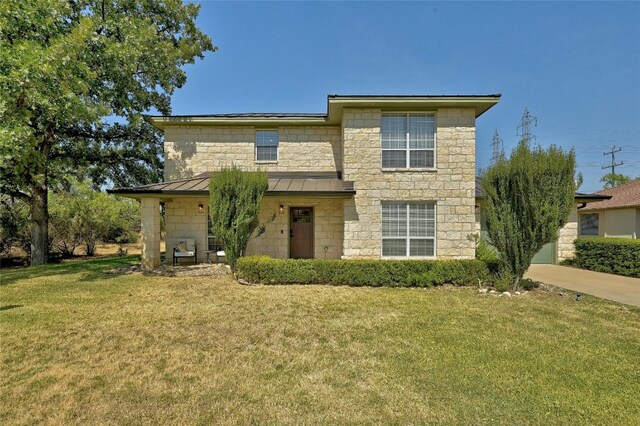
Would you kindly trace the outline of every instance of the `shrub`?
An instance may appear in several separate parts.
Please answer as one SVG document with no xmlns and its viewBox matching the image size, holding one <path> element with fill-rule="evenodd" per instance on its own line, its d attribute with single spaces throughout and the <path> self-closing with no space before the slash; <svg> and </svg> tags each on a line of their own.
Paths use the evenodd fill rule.
<svg viewBox="0 0 640 426">
<path fill-rule="evenodd" d="M 464 285 L 478 285 L 479 281 L 483 283 L 493 283 L 493 276 L 484 262 L 473 260 L 422 261 L 414 260 L 357 260 L 297 259 L 276 259 L 265 256 L 252 256 L 238 259 L 236 266 L 236 273 L 238 277 L 252 282 L 266 284 L 322 284 L 358 286 L 427 287 L 445 284 Z"/>
<path fill-rule="evenodd" d="M 586 238 L 576 240 L 574 243 L 576 250 L 576 263 L 581 268 L 602 272 L 611 273 L 633 277 L 640 277 L 640 240 L 636 239 L 600 238 Z"/>
<path fill-rule="evenodd" d="M 268 187 L 268 180 L 267 175 L 264 171 L 247 172 L 235 166 L 230 168 L 224 168 L 211 176 L 209 187 L 210 197 L 210 216 L 213 233 L 224 249 L 229 266 L 235 271 L 237 259 L 244 255 L 249 239 L 256 229 L 258 235 L 264 232 L 264 226 L 260 227 L 259 214 L 262 198 Z"/>
</svg>

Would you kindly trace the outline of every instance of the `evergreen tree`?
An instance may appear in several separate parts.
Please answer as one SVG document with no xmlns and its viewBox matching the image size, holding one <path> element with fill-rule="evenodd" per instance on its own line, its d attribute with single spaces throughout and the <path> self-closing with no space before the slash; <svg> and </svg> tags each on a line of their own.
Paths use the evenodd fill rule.
<svg viewBox="0 0 640 426">
<path fill-rule="evenodd" d="M 487 231 L 492 245 L 497 249 L 504 271 L 508 273 L 513 280 L 514 289 L 518 289 L 520 281 L 528 268 L 534 255 L 546 244 L 558 240 L 559 229 L 566 224 L 574 203 L 576 185 L 574 180 L 575 168 L 575 154 L 572 148 L 568 153 L 553 145 L 546 150 L 540 147 L 530 148 L 525 142 L 521 141 L 509 158 L 501 158 L 486 170 L 481 183 L 486 205 L 485 212 Z"/>
<path fill-rule="evenodd" d="M 210 180 L 209 190 L 210 194 L 210 214 L 212 225 L 212 231 L 224 249 L 227 260 L 234 270 L 237 259 L 245 254 L 248 242 L 253 232 L 257 229 L 259 234 L 264 231 L 264 227 L 259 226 L 259 214 L 262 198 L 268 187 L 268 179 L 265 172 L 246 172 L 235 166 L 225 168 L 213 174 Z"/>
</svg>

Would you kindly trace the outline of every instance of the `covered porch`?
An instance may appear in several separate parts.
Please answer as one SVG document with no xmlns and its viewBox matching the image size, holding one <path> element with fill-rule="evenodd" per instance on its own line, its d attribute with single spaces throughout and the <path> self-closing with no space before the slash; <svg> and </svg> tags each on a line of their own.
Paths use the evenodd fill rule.
<svg viewBox="0 0 640 426">
<path fill-rule="evenodd" d="M 259 216 L 261 224 L 265 225 L 265 232 L 258 237 L 251 239 L 247 248 L 247 255 L 262 254 L 277 258 L 339 258 L 343 255 L 344 203 L 356 194 L 352 182 L 342 181 L 340 173 L 320 172 L 300 173 L 268 173 L 269 187 L 263 199 Z M 146 269 L 153 269 L 161 264 L 160 242 L 161 238 L 161 205 L 164 209 L 166 249 L 166 262 L 171 264 L 173 251 L 177 241 L 187 239 L 194 240 L 197 249 L 196 262 L 201 263 L 207 259 L 214 260 L 218 244 L 211 230 L 208 211 L 209 207 L 208 187 L 210 172 L 186 179 L 130 188 L 118 188 L 108 192 L 141 200 L 142 266 Z"/>
</svg>

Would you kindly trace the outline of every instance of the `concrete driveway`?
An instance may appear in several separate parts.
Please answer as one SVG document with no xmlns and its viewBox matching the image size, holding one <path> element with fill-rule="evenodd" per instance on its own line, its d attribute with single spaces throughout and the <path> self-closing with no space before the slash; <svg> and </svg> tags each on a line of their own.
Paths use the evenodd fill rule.
<svg viewBox="0 0 640 426">
<path fill-rule="evenodd" d="M 640 306 L 640 279 L 584 270 L 575 268 L 554 265 L 532 264 L 524 277 L 533 280 L 578 292 L 630 305 Z"/>
</svg>

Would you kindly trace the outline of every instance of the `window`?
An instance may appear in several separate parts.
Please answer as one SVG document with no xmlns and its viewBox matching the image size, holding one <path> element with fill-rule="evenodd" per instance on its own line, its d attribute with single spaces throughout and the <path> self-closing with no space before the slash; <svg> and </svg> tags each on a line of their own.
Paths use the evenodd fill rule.
<svg viewBox="0 0 640 426">
<path fill-rule="evenodd" d="M 207 212 L 207 220 L 208 218 L 207 227 L 208 234 L 207 237 L 207 250 L 210 251 L 218 251 L 222 250 L 222 248 L 218 243 L 215 236 L 213 235 L 212 228 L 212 224 L 209 212 Z"/>
<path fill-rule="evenodd" d="M 435 257 L 435 203 L 382 203 L 382 257 Z"/>
<path fill-rule="evenodd" d="M 256 140 L 255 144 L 256 150 L 256 161 L 270 161 L 274 162 L 278 160 L 278 143 L 279 137 L 277 130 L 258 130 L 256 133 Z"/>
<path fill-rule="evenodd" d="M 382 168 L 435 168 L 435 116 L 426 114 L 383 114 L 381 126 Z"/>
<path fill-rule="evenodd" d="M 599 236 L 599 231 L 598 227 L 599 225 L 599 213 L 593 213 L 589 214 L 580 214 L 580 236 Z"/>
</svg>

